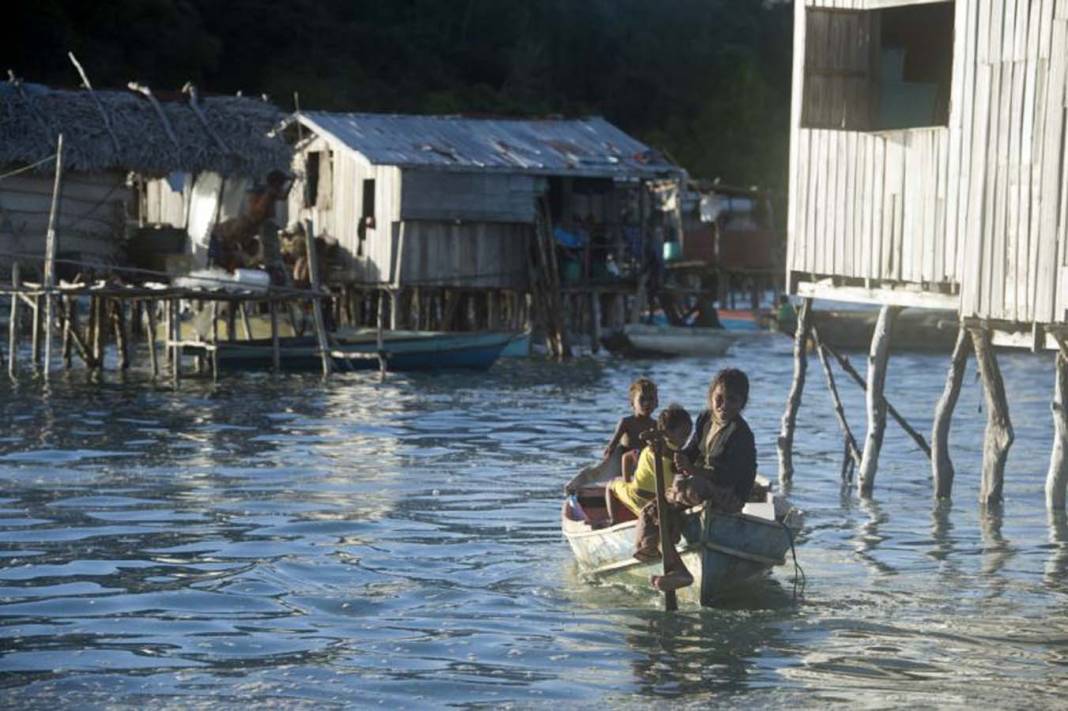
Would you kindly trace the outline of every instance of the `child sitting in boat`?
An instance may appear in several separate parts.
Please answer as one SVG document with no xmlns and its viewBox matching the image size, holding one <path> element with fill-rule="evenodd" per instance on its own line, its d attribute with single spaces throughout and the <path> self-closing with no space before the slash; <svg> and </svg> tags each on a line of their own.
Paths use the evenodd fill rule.
<svg viewBox="0 0 1068 711">
<path fill-rule="evenodd" d="M 634 475 L 630 481 L 620 478 L 613 479 L 606 490 L 609 508 L 612 512 L 614 501 L 618 501 L 639 518 L 638 535 L 639 551 L 646 557 L 658 558 L 657 548 L 658 540 L 653 538 L 650 551 L 647 538 L 643 533 L 649 516 L 655 517 L 656 481 L 656 471 L 653 447 L 647 447 L 641 451 Z M 676 473 L 672 454 L 683 446 L 690 434 L 692 425 L 691 417 L 685 409 L 673 403 L 660 413 L 657 419 L 657 427 L 664 435 L 668 451 L 661 454 L 666 487 L 670 486 Z"/>
<path fill-rule="evenodd" d="M 748 498 L 756 477 L 756 454 L 754 436 L 741 413 L 748 400 L 749 382 L 745 372 L 729 368 L 720 371 L 711 382 L 708 392 L 708 408 L 700 413 L 687 444 L 674 454 L 673 463 L 678 474 L 667 489 L 665 497 L 669 506 L 669 516 L 691 507 L 705 505 L 716 511 L 731 513 L 741 511 Z M 650 512 L 644 511 L 639 523 L 639 547 L 635 556 L 641 560 L 655 559 L 657 543 L 659 539 L 659 521 L 654 507 Z M 692 584 L 693 578 L 676 553 L 671 549 L 672 557 L 665 564 L 666 575 L 651 577 L 653 586 L 661 590 L 672 590 Z"/>
<path fill-rule="evenodd" d="M 625 479 L 629 480 L 636 464 L 638 453 L 643 445 L 640 439 L 641 433 L 655 428 L 657 424 L 652 415 L 658 405 L 658 396 L 657 387 L 653 381 L 644 377 L 640 377 L 631 383 L 629 390 L 629 401 L 634 414 L 621 418 L 611 440 L 604 451 L 604 459 L 616 456 L 622 458 L 621 467 Z"/>
</svg>

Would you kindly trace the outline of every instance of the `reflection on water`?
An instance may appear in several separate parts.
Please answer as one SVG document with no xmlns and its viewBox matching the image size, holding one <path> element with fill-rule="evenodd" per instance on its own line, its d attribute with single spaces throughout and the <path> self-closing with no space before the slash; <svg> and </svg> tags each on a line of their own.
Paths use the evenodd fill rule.
<svg viewBox="0 0 1068 711">
<path fill-rule="evenodd" d="M 1068 652 L 1068 522 L 1044 511 L 1042 483 L 1052 431 L 1046 399 L 1050 363 L 1021 353 L 1002 360 L 1019 436 L 1010 456 L 1004 509 L 982 510 L 977 501 L 982 421 L 979 386 L 964 389 L 953 430 L 957 478 L 954 502 L 932 502 L 927 460 L 899 430 L 888 427 L 875 496 L 865 500 L 840 482 L 841 438 L 829 399 L 814 380 L 804 398 L 790 498 L 806 513 L 797 551 L 809 583 L 797 599 L 788 567 L 739 589 L 714 608 L 663 613 L 661 599 L 648 589 L 590 584 L 578 575 L 557 527 L 560 485 L 598 453 L 625 407 L 627 384 L 641 374 L 660 383 L 661 400 L 700 410 L 710 374 L 727 364 L 748 369 L 753 385 L 747 417 L 756 434 L 762 471 L 774 478 L 777 423 L 792 374 L 790 342 L 771 338 L 743 344 L 725 359 L 639 363 L 589 359 L 566 365 L 509 361 L 484 374 L 409 376 L 340 375 L 325 386 L 317 377 L 247 375 L 212 384 L 187 380 L 179 393 L 152 386 L 142 374 L 59 374 L 48 391 L 29 381 L 0 386 L 0 703 L 1 706 L 235 706 L 272 704 L 290 707 L 473 705 L 533 707 L 607 701 L 611 706 L 796 704 L 1052 706 L 1060 701 Z M 908 355 L 892 359 L 888 395 L 920 430 L 929 425 L 945 365 L 938 356 Z M 861 420 L 863 392 L 842 388 L 851 419 Z"/>
</svg>

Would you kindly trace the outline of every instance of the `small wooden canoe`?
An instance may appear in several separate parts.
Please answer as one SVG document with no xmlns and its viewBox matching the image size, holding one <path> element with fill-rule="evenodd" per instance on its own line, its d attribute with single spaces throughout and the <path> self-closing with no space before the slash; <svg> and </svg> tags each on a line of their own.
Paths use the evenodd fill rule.
<svg viewBox="0 0 1068 711">
<path fill-rule="evenodd" d="M 688 510 L 683 516 L 682 537 L 677 550 L 696 581 L 693 585 L 678 591 L 680 598 L 696 599 L 702 605 L 712 605 L 723 592 L 738 584 L 784 564 L 800 522 L 800 512 L 790 507 L 782 497 L 771 492 L 770 485 L 761 477 L 759 481 L 764 500 L 748 503 L 739 514 L 714 513 L 702 506 Z M 651 575 L 661 573 L 661 562 L 644 563 L 633 557 L 636 535 L 636 519 L 608 525 L 604 492 L 607 482 L 619 473 L 618 462 L 606 462 L 585 469 L 569 483 L 561 514 L 561 527 L 582 573 L 594 579 L 647 586 Z"/>
<path fill-rule="evenodd" d="M 738 338 L 739 334 L 722 329 L 699 327 L 681 327 L 662 325 L 636 324 L 629 324 L 601 340 L 609 351 L 626 357 L 643 358 L 655 357 L 716 356 L 724 355 L 730 347 Z"/>
</svg>

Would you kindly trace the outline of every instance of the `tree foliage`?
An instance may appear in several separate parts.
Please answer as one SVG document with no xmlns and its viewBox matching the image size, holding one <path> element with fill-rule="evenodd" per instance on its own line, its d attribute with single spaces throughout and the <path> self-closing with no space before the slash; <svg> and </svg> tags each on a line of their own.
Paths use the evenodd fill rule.
<svg viewBox="0 0 1068 711">
<path fill-rule="evenodd" d="M 334 110 L 491 115 L 600 115 L 667 153 L 697 176 L 781 188 L 784 183 L 788 127 L 792 12 L 788 3 L 777 0 L 290 0 L 282 4 L 255 0 L 108 0 L 36 0 L 16 5 L 11 37 L 0 49 L 8 67 L 27 80 L 70 86 L 78 81 L 65 53 L 73 49 L 97 87 L 116 87 L 134 79 L 160 89 L 176 89 L 189 79 L 206 92 L 265 94 L 288 109 L 298 91 L 302 107 Z"/>
</svg>

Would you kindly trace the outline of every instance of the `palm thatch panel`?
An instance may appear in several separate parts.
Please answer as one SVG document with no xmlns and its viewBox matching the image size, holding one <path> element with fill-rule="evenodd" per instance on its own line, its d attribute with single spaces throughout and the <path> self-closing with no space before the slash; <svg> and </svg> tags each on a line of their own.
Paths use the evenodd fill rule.
<svg viewBox="0 0 1068 711">
<path fill-rule="evenodd" d="M 58 134 L 64 135 L 64 162 L 67 169 L 88 172 L 115 170 L 130 171 L 157 177 L 177 171 L 194 173 L 204 171 L 260 178 L 273 169 L 288 170 L 292 154 L 290 146 L 279 136 L 268 135 L 285 116 L 276 106 L 260 99 L 228 96 L 199 97 L 197 104 L 206 122 L 199 119 L 187 96 L 157 103 L 166 121 L 147 96 L 131 91 L 80 91 L 58 90 L 39 85 L 9 82 L 0 86 L 0 165 L 24 165 L 34 163 L 54 153 Z"/>
</svg>

